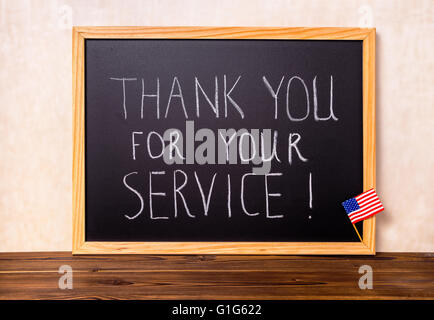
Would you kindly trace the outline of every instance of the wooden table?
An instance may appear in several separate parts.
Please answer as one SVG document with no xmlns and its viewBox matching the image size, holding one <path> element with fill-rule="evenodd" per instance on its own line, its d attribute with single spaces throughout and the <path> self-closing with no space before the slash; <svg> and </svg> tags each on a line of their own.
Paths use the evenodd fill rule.
<svg viewBox="0 0 434 320">
<path fill-rule="evenodd" d="M 434 299 L 434 253 L 379 253 L 375 256 L 286 256 L 172 255 L 134 255 L 72 256 L 70 252 L 45 252 L 41 253 L 0 253 L 0 299 Z M 58 272 L 61 265 L 70 265 L 73 271 L 73 289 L 60 290 L 58 284 L 60 276 Z M 362 275 L 358 272 L 361 265 L 370 265 L 373 270 L 373 289 L 361 290 L 358 285 L 359 279 Z"/>
</svg>

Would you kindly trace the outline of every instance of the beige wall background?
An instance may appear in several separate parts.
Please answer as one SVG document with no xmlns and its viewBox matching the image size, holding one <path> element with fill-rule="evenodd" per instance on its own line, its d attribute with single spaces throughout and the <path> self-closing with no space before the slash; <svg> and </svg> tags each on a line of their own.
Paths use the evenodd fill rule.
<svg viewBox="0 0 434 320">
<path fill-rule="evenodd" d="M 0 251 L 34 251 L 71 250 L 71 219 L 72 185 L 71 180 L 72 152 L 71 25 L 242 26 L 312 26 L 377 27 L 377 188 L 387 210 L 377 218 L 377 251 L 434 251 L 433 214 L 434 168 L 434 61 L 434 4 L 433 0 L 405 1 L 350 1 L 326 0 L 322 1 L 228 0 L 211 1 L 197 0 L 169 1 L 165 0 L 49 1 L 0 0 Z"/>
</svg>

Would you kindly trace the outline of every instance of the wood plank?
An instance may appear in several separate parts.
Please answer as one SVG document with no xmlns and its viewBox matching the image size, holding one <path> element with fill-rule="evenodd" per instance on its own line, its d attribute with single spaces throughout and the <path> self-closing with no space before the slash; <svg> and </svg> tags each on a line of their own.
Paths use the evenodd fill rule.
<svg viewBox="0 0 434 320">
<path fill-rule="evenodd" d="M 329 254 L 374 254 L 374 251 L 361 242 L 169 242 L 129 242 L 101 242 L 87 241 L 73 251 L 74 254 L 179 254 L 232 254 L 236 255 L 245 254 L 316 254 L 320 255 Z"/>
<path fill-rule="evenodd" d="M 375 69 L 375 55 L 376 33 L 375 29 L 371 29 L 367 36 L 363 42 L 363 169 L 363 181 L 364 191 L 374 188 L 376 188 L 376 136 L 375 125 L 376 121 L 375 88 L 375 80 L 376 76 Z M 363 221 L 363 242 L 369 249 L 373 253 L 375 253 L 375 225 L 376 217 L 374 216 Z"/>
<path fill-rule="evenodd" d="M 72 194 L 72 205 L 73 213 L 72 217 L 73 229 L 73 240 L 72 238 L 73 251 L 81 246 L 85 239 L 84 217 L 85 203 L 85 155 L 84 151 L 85 127 L 85 77 L 84 69 L 85 65 L 84 56 L 84 37 L 78 32 L 74 28 L 72 34 L 72 72 L 73 112 L 73 153 L 72 176 L 73 191 Z"/>
<path fill-rule="evenodd" d="M 118 255 L 74 256 L 69 252 L 47 252 L 43 253 L 0 253 L 0 299 L 434 299 L 434 253 L 380 253 L 375 256 L 294 256 L 176 255 Z M 59 290 L 58 285 L 59 276 L 58 270 L 61 265 L 70 265 L 73 270 L 73 290 Z M 358 270 L 361 265 L 370 265 L 373 269 L 373 290 L 361 290 L 358 286 L 359 275 Z"/>
<path fill-rule="evenodd" d="M 184 39 L 198 38 L 209 39 L 313 39 L 324 40 L 328 39 L 345 40 L 364 40 L 373 29 L 369 28 L 324 27 L 317 28 L 307 27 L 205 27 L 181 27 L 177 26 L 169 27 L 155 27 L 113 26 L 109 27 L 93 26 L 80 26 L 73 29 L 82 34 L 86 38 L 140 38 L 144 39 L 149 38 L 161 38 Z"/>
</svg>

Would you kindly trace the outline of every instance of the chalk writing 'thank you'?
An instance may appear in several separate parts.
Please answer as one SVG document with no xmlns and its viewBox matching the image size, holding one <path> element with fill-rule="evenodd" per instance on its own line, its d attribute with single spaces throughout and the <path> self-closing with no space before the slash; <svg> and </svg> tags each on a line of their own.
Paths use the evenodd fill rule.
<svg viewBox="0 0 434 320">
<path fill-rule="evenodd" d="M 229 80 L 226 74 L 221 77 L 213 76 L 214 84 L 212 89 L 206 90 L 197 77 L 192 80 L 192 86 L 194 90 L 194 103 L 186 104 L 183 88 L 178 77 L 174 76 L 170 86 L 170 91 L 166 92 L 167 98 L 162 102 L 162 96 L 160 79 L 158 76 L 152 85 L 145 82 L 144 78 L 139 79 L 135 77 L 111 77 L 110 80 L 121 82 L 122 97 L 121 104 L 125 120 L 130 114 L 130 109 L 134 109 L 134 115 L 139 114 L 136 107 L 127 104 L 126 86 L 132 81 L 141 81 L 141 90 L 139 94 L 141 98 L 140 111 L 140 119 L 145 118 L 145 106 L 152 104 L 157 119 L 167 118 L 171 111 L 179 107 L 186 120 L 193 117 L 200 118 L 201 114 L 201 108 L 205 107 L 210 109 L 215 118 L 228 118 L 229 109 L 233 109 L 236 115 L 243 119 L 245 118 L 245 111 L 240 102 L 235 99 L 233 95 L 242 77 L 241 75 Z M 333 78 L 331 74 L 330 79 L 329 92 L 328 115 L 322 110 L 323 116 L 319 110 L 317 76 L 313 78 L 310 91 L 306 81 L 297 75 L 288 78 L 285 85 L 285 76 L 281 77 L 279 83 L 272 84 L 266 76 L 262 76 L 262 82 L 271 99 L 270 103 L 274 103 L 274 120 L 279 118 L 279 99 L 285 101 L 286 112 L 282 112 L 291 122 L 305 121 L 312 113 L 314 121 L 339 121 L 333 109 Z M 304 89 L 304 105 L 300 107 L 304 110 L 302 116 L 295 116 L 293 111 L 294 103 L 291 99 L 291 93 L 297 84 Z M 193 108 L 188 108 L 188 105 L 193 105 Z M 311 107 L 313 103 L 313 113 Z"/>
</svg>

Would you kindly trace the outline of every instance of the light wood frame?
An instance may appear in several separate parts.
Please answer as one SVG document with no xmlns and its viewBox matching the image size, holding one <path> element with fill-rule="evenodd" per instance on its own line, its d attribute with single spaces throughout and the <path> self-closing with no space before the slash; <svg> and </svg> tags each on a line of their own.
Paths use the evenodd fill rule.
<svg viewBox="0 0 434 320">
<path fill-rule="evenodd" d="M 85 103 L 84 99 L 85 85 L 84 73 L 85 59 L 84 53 L 85 39 L 119 39 L 123 38 L 132 39 L 248 39 L 278 39 L 363 40 L 363 190 L 375 188 L 375 29 L 345 28 L 275 28 L 253 27 L 74 27 L 72 33 L 73 108 L 73 166 L 72 170 L 73 186 L 73 254 L 350 254 L 375 254 L 375 216 L 363 221 L 363 242 L 93 242 L 85 241 L 85 126 Z"/>
</svg>

